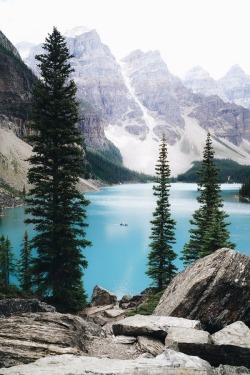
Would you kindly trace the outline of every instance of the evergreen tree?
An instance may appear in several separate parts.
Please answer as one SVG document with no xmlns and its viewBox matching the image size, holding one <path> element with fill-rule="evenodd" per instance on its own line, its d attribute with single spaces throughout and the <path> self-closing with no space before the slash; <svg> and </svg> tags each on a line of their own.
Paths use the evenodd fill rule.
<svg viewBox="0 0 250 375">
<path fill-rule="evenodd" d="M 200 170 L 198 172 L 199 177 L 198 188 L 199 195 L 197 196 L 197 200 L 200 205 L 200 207 L 194 212 L 193 217 L 190 221 L 191 229 L 189 230 L 190 238 L 189 242 L 184 245 L 182 260 L 186 266 L 200 258 L 210 254 L 220 248 L 225 247 L 234 248 L 236 245 L 228 241 L 229 237 L 229 233 L 227 229 L 228 223 L 224 222 L 228 215 L 223 210 L 223 201 L 220 194 L 220 187 L 217 181 L 218 170 L 214 163 L 214 151 L 210 134 L 208 132 L 203 154 L 203 159 Z"/>
<path fill-rule="evenodd" d="M 34 260 L 33 274 L 37 284 L 36 291 L 39 295 L 54 304 L 59 311 L 76 311 L 82 308 L 87 300 L 82 281 L 83 270 L 88 264 L 81 250 L 92 244 L 85 239 L 86 215 L 86 207 L 89 203 L 77 189 L 76 185 L 80 177 L 84 175 L 83 139 L 76 125 L 78 121 L 78 108 L 76 98 L 76 85 L 69 77 L 72 70 L 68 61 L 72 57 L 69 53 L 65 40 L 54 26 L 52 34 L 47 37 L 43 47 L 46 53 L 36 56 L 41 73 L 41 78 L 34 89 L 32 109 L 33 133 L 30 139 L 33 146 L 33 154 L 29 160 L 31 166 L 28 173 L 28 180 L 32 187 L 26 199 L 28 206 L 26 213 L 32 215 L 25 220 L 35 225 L 36 234 L 32 240 L 32 246 L 38 255 Z"/>
<path fill-rule="evenodd" d="M 156 204 L 156 208 L 153 214 L 153 218 L 150 222 L 152 225 L 150 239 L 153 241 L 149 244 L 151 250 L 148 256 L 148 269 L 146 273 L 149 277 L 153 279 L 153 283 L 159 291 L 166 287 L 176 273 L 177 269 L 173 263 L 177 255 L 175 253 L 172 248 L 172 244 L 175 243 L 175 222 L 171 217 L 169 198 L 170 192 L 170 170 L 167 158 L 167 146 L 164 134 L 159 148 L 159 158 L 155 168 L 156 174 L 155 185 L 153 185 L 153 194 L 157 197 Z"/>
<path fill-rule="evenodd" d="M 14 256 L 13 254 L 10 240 L 6 237 L 2 235 L 0 239 L 0 284 L 4 286 L 6 286 L 10 284 L 10 275 L 15 273 L 15 261 Z"/>
<path fill-rule="evenodd" d="M 249 201 L 250 197 L 250 178 L 247 178 L 242 184 L 240 189 L 239 190 L 239 195 L 240 199 L 248 199 Z"/>
<path fill-rule="evenodd" d="M 31 291 L 32 283 L 31 279 L 32 275 L 31 269 L 32 270 L 31 264 L 32 266 L 32 260 L 30 243 L 27 230 L 26 230 L 24 234 L 21 250 L 20 254 L 20 258 L 18 266 L 18 276 L 20 284 L 21 289 L 26 292 L 30 292 Z"/>
</svg>

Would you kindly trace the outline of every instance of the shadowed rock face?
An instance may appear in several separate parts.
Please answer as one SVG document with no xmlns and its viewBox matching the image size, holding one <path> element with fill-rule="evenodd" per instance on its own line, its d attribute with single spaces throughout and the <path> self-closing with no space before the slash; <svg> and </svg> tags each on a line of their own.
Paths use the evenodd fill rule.
<svg viewBox="0 0 250 375">
<path fill-rule="evenodd" d="M 154 313 L 157 315 L 163 315 L 181 317 L 189 319 L 196 319 L 200 320 L 205 329 L 210 332 L 214 332 L 238 320 L 242 321 L 249 326 L 250 324 L 250 258 L 244 254 L 225 248 L 223 248 L 191 265 L 173 279 L 164 293 Z"/>
<path fill-rule="evenodd" d="M 23 62 L 17 50 L 0 31 L 0 113 L 17 118 L 23 119 L 27 119 L 31 96 L 31 90 L 36 78 Z"/>
<path fill-rule="evenodd" d="M 17 313 L 19 314 L 23 313 L 27 313 L 32 312 L 30 313 L 41 312 L 54 312 L 56 311 L 55 307 L 52 306 L 40 301 L 37 299 L 23 299 L 18 298 L 14 299 L 9 299 L 1 300 L 0 303 L 0 316 L 7 317 Z"/>
</svg>

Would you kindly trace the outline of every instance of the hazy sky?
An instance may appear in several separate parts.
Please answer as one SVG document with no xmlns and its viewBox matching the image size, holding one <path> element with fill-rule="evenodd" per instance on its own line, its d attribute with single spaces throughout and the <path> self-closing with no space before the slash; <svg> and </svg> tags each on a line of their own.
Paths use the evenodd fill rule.
<svg viewBox="0 0 250 375">
<path fill-rule="evenodd" d="M 96 29 L 100 36 L 103 43 L 109 46 L 113 54 L 119 59 L 126 56 L 135 49 L 140 49 L 145 52 L 149 50 L 159 50 L 171 73 L 181 77 L 188 69 L 200 64 L 213 78 L 217 79 L 225 75 L 232 65 L 239 64 L 247 74 L 250 74 L 250 0 L 0 0 L 0 29 L 13 44 L 23 41 L 28 41 L 37 43 L 44 42 L 46 36 L 53 31 L 52 30 L 55 25 L 62 34 L 67 30 L 81 25 Z"/>
</svg>

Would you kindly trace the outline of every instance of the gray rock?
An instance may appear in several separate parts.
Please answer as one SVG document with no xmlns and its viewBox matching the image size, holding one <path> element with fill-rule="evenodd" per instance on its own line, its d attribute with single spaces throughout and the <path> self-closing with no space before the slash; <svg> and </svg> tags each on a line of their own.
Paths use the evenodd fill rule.
<svg viewBox="0 0 250 375">
<path fill-rule="evenodd" d="M 163 354 L 152 359 L 146 358 L 142 356 L 133 360 L 124 360 L 104 358 L 87 357 L 71 355 L 64 355 L 44 358 L 28 365 L 17 366 L 7 369 L 0 369 L 0 375 L 42 375 L 46 374 L 53 375 L 88 375 L 86 374 L 99 375 L 109 374 L 116 375 L 180 375 L 184 373 L 187 375 L 211 375 L 211 368 L 209 364 L 196 357 L 190 357 L 183 354 L 168 350 Z"/>
<path fill-rule="evenodd" d="M 165 347 L 163 343 L 159 340 L 152 337 L 140 336 L 137 337 L 138 347 L 139 347 L 141 352 L 144 353 L 149 353 L 154 357 L 164 352 Z"/>
<path fill-rule="evenodd" d="M 42 312 L 54 312 L 56 311 L 55 307 L 52 306 L 40 301 L 37 299 L 24 299 L 16 298 L 14 299 L 8 299 L 0 300 L 0 316 L 5 316 L 7 317 L 13 315 L 11 314 L 16 314 Z"/>
<path fill-rule="evenodd" d="M 189 328 L 184 329 L 180 327 L 170 327 L 167 336 L 165 340 L 165 344 L 167 348 L 173 349 L 178 351 L 179 349 L 179 343 L 192 344 L 200 345 L 212 343 L 211 337 L 209 333 L 205 331 Z"/>
<path fill-rule="evenodd" d="M 218 332 L 218 341 L 212 339 L 208 332 L 191 329 L 182 329 L 174 327 L 169 329 L 165 342 L 167 347 L 177 351 L 179 351 L 188 355 L 195 355 L 209 362 L 213 366 L 218 366 L 221 364 L 236 366 L 244 365 L 245 366 L 250 366 L 250 349 L 248 348 L 246 342 L 250 346 L 249 335 L 249 329 L 242 323 L 244 327 L 237 325 L 238 322 L 231 325 L 232 326 L 236 325 L 230 329 L 230 326 Z M 238 333 L 234 334 L 238 327 Z"/>
<path fill-rule="evenodd" d="M 250 369 L 246 369 L 248 368 L 242 366 L 238 367 L 231 366 L 225 365 L 220 365 L 219 367 L 214 370 L 214 375 L 241 375 L 250 374 Z"/>
<path fill-rule="evenodd" d="M 49 355 L 66 354 L 64 353 L 77 354 L 81 354 L 86 352 L 87 342 L 91 337 L 95 336 L 102 337 L 104 334 L 100 327 L 79 317 L 68 314 L 61 314 L 55 313 L 32 313 L 4 318 L 0 318 L 0 338 L 1 342 L 0 349 L 0 367 L 10 367 L 19 364 L 32 362 L 39 358 Z"/>
<path fill-rule="evenodd" d="M 249 306 L 250 296 L 250 257 L 233 250 L 225 248 L 218 250 L 212 254 L 195 262 L 174 278 L 165 291 L 154 313 L 160 316 L 173 316 L 191 319 L 200 320 L 206 330 L 213 333 L 234 322 L 240 320 L 250 326 L 250 310 Z"/>
<path fill-rule="evenodd" d="M 214 344 L 219 345 L 232 345 L 240 347 L 248 348 L 250 349 L 250 330 L 243 322 L 239 321 L 238 322 L 232 323 L 232 324 L 213 334 L 212 337 Z M 250 350 L 249 351 L 249 358 L 250 356 Z"/>
<path fill-rule="evenodd" d="M 137 314 L 136 316 L 128 317 L 113 324 L 113 331 L 115 335 L 121 335 L 144 336 L 152 336 L 158 338 L 164 338 L 167 334 L 169 327 L 173 327 L 192 328 L 200 329 L 201 327 L 199 321 L 190 320 L 181 318 L 168 317 L 162 316 L 149 316 L 141 315 Z"/>
<path fill-rule="evenodd" d="M 89 357 L 107 358 L 114 359 L 120 359 L 124 360 L 133 359 L 137 358 L 142 352 L 138 347 L 136 342 L 136 338 L 132 337 L 131 339 L 120 336 L 114 337 L 96 337 L 92 336 L 87 339 L 85 343 L 85 349 L 88 356 Z"/>
<path fill-rule="evenodd" d="M 97 285 L 96 285 L 93 291 L 91 299 L 91 305 L 94 306 L 101 306 L 113 304 L 116 304 L 117 300 L 117 298 L 115 294 Z"/>
</svg>

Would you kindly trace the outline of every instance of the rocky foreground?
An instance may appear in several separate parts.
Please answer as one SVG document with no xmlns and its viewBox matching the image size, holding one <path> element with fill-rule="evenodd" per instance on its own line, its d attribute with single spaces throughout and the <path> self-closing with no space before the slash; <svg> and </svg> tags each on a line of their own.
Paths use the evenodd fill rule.
<svg viewBox="0 0 250 375">
<path fill-rule="evenodd" d="M 231 375 L 250 374 L 250 338 L 249 319 L 250 285 L 249 281 L 250 267 L 250 258 L 230 249 L 221 249 L 213 254 L 195 263 L 176 277 L 166 290 L 153 315 L 147 316 L 137 314 L 128 318 L 127 314 L 143 296 L 125 296 L 118 302 L 115 295 L 102 288 L 97 286 L 93 293 L 90 307 L 76 315 L 57 313 L 54 308 L 35 300 L 5 300 L 0 302 L 0 374 L 38 375 L 42 374 L 59 375 L 110 374 L 108 375 L 171 374 L 175 375 L 188 374 Z M 171 309 L 179 304 L 187 308 L 176 317 L 172 312 L 160 315 L 160 309 L 166 308 L 172 300 Z M 197 319 L 185 317 L 195 308 L 189 300 L 196 296 Z M 209 318 L 209 325 L 202 315 L 198 318 L 199 312 L 205 309 L 206 301 Z M 182 275 L 183 281 L 178 295 L 176 280 Z M 218 298 L 219 285 L 224 285 L 224 298 Z M 208 292 L 214 293 L 214 305 L 218 307 L 213 309 L 212 296 Z M 239 298 L 236 304 L 235 290 Z M 203 283 L 203 292 L 200 290 Z"/>
</svg>

